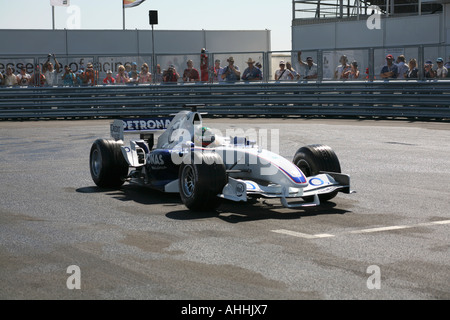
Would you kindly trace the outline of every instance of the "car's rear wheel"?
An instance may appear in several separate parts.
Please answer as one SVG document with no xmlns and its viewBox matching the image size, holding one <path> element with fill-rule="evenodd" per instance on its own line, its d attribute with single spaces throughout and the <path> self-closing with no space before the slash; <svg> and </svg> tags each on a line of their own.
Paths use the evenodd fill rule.
<svg viewBox="0 0 450 320">
<path fill-rule="evenodd" d="M 181 200 L 191 211 L 210 211 L 215 209 L 221 204 L 221 199 L 217 195 L 221 193 L 227 182 L 227 178 L 226 169 L 221 157 L 215 153 L 192 152 L 189 161 L 185 161 L 180 165 L 179 174 L 179 187 Z"/>
<path fill-rule="evenodd" d="M 128 174 L 129 167 L 122 154 L 121 147 L 123 143 L 112 140 L 98 139 L 92 145 L 90 153 L 90 170 L 92 179 L 97 186 L 104 188 L 118 188 L 123 185 Z"/>
<path fill-rule="evenodd" d="M 297 150 L 294 157 L 293 162 L 307 177 L 316 175 L 323 171 L 341 173 L 341 167 L 337 156 L 333 150 L 328 146 L 319 144 L 305 146 Z M 319 195 L 319 199 L 322 201 L 330 200 L 337 195 L 338 191 L 335 191 L 331 193 Z"/>
</svg>

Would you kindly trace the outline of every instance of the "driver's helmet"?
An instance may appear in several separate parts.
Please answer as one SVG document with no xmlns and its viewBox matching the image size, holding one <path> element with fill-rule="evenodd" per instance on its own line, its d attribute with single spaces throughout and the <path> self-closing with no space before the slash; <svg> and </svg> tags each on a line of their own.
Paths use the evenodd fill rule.
<svg viewBox="0 0 450 320">
<path fill-rule="evenodd" d="M 200 143 L 202 147 L 206 147 L 215 141 L 215 137 L 212 131 L 207 127 L 202 127 L 201 130 L 198 135 L 196 135 L 195 139 L 196 139 L 195 143 L 196 145 L 200 145 Z"/>
</svg>

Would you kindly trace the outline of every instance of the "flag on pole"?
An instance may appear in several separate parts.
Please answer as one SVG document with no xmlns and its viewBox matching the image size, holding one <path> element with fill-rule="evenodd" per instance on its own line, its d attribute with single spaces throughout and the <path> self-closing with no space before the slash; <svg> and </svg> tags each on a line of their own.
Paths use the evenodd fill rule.
<svg viewBox="0 0 450 320">
<path fill-rule="evenodd" d="M 70 0 L 50 0 L 50 5 L 53 6 L 70 6 Z"/>
<path fill-rule="evenodd" d="M 146 0 L 123 0 L 123 7 L 125 8 L 129 8 L 137 6 L 144 2 Z"/>
</svg>

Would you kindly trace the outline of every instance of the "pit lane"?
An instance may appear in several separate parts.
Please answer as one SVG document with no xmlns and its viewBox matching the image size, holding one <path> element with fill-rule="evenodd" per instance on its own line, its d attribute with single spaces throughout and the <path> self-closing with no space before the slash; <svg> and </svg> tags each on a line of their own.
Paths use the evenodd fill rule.
<svg viewBox="0 0 450 320">
<path fill-rule="evenodd" d="M 96 138 L 109 136 L 109 120 L 74 121 L 0 122 L 1 197 L 0 204 L 0 261 L 2 265 L 0 297 L 4 299 L 450 299 L 450 287 L 448 279 L 449 256 L 449 203 L 450 185 L 448 123 L 330 119 L 284 119 L 206 118 L 204 124 L 224 131 L 229 128 L 279 129 L 281 155 L 291 159 L 298 148 L 304 145 L 318 143 L 330 145 L 338 155 L 343 172 L 349 174 L 356 194 L 340 194 L 330 202 L 311 209 L 286 209 L 276 199 L 253 203 L 224 203 L 216 213 L 192 213 L 185 209 L 177 195 L 165 194 L 128 185 L 119 190 L 101 190 L 94 186 L 89 174 L 88 159 L 91 144 Z M 69 290 L 66 285 L 70 265 L 79 265 L 81 272 L 81 290 Z M 381 289 L 369 289 L 369 266 L 378 266 L 381 274 Z M 308 238 L 294 235 L 333 235 Z"/>
</svg>

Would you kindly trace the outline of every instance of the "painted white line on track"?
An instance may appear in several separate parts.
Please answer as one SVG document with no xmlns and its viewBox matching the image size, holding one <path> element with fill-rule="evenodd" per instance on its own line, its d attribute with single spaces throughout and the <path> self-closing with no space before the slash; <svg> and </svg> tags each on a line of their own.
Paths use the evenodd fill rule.
<svg viewBox="0 0 450 320">
<path fill-rule="evenodd" d="M 339 235 L 346 234 L 359 234 L 379 232 L 405 229 L 410 228 L 427 226 L 440 225 L 450 224 L 450 220 L 444 220 L 440 221 L 436 221 L 424 223 L 421 223 L 410 225 L 392 226 L 371 228 L 351 231 L 339 233 Z M 308 234 L 290 230 L 282 229 L 275 230 L 270 230 L 276 233 L 288 235 L 301 238 L 310 239 L 314 239 L 335 237 L 336 235 L 324 233 L 318 234 Z"/>
<path fill-rule="evenodd" d="M 279 229 L 277 230 L 272 230 L 272 232 L 289 235 L 292 236 L 308 239 L 325 238 L 330 237 L 334 237 L 334 235 L 328 234 L 320 234 L 312 235 L 298 232 L 284 229 Z"/>
</svg>

